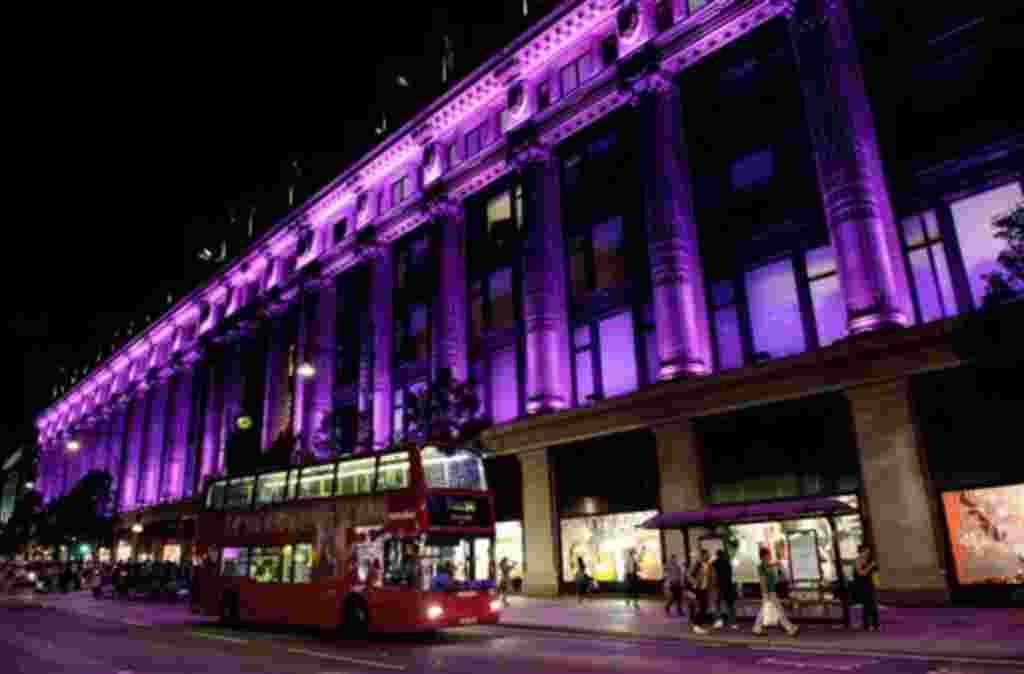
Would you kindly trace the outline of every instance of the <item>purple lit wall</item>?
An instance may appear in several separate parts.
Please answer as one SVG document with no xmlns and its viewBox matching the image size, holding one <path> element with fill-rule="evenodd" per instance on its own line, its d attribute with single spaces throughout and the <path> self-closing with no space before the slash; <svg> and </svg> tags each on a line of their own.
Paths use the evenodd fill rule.
<svg viewBox="0 0 1024 674">
<path fill-rule="evenodd" d="M 204 423 L 202 434 L 199 485 L 203 485 L 207 477 L 220 471 L 219 461 L 221 452 L 221 425 L 222 417 L 219 412 L 221 408 L 222 400 L 221 374 L 223 370 L 223 358 L 215 358 L 208 363 L 205 373 L 207 377 L 208 392 L 206 408 L 204 412 Z"/>
<path fill-rule="evenodd" d="M 128 425 L 128 435 L 126 439 L 125 462 L 125 468 L 120 491 L 121 500 L 119 508 L 123 511 L 133 509 L 136 504 L 136 499 L 138 491 L 140 462 L 146 418 L 146 396 L 143 394 L 131 400 Z"/>
<path fill-rule="evenodd" d="M 392 395 L 391 390 L 392 346 L 392 300 L 394 277 L 394 268 L 391 250 L 379 255 L 373 259 L 371 287 L 373 320 L 374 359 L 373 376 L 373 442 L 376 447 L 386 446 L 391 441 L 392 425 Z"/>
<path fill-rule="evenodd" d="M 172 383 L 175 387 L 173 423 L 171 431 L 164 474 L 165 492 L 168 498 L 177 500 L 185 494 L 184 480 L 188 446 L 188 432 L 191 421 L 192 395 L 194 374 L 190 371 L 178 373 Z"/>
<path fill-rule="evenodd" d="M 318 295 L 312 325 L 313 342 L 310 359 L 317 371 L 310 385 L 311 391 L 311 412 L 305 447 L 315 447 L 314 439 L 333 407 L 335 382 L 336 324 L 338 301 L 336 286 L 332 281 L 321 288 Z"/>
<path fill-rule="evenodd" d="M 137 503 L 153 504 L 159 501 L 160 469 L 163 456 L 166 427 L 169 390 L 168 382 L 160 381 L 153 386 L 148 395 L 149 407 L 142 461 L 142 477 Z"/>
</svg>

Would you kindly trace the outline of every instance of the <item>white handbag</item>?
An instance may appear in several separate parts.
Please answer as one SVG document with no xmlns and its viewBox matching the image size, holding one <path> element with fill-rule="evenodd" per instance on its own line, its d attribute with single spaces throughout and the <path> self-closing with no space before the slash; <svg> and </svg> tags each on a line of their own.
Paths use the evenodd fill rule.
<svg viewBox="0 0 1024 674">
<path fill-rule="evenodd" d="M 761 625 L 765 626 L 776 626 L 779 622 L 779 613 L 777 605 L 774 601 L 767 600 L 762 603 L 761 611 L 762 615 Z"/>
</svg>

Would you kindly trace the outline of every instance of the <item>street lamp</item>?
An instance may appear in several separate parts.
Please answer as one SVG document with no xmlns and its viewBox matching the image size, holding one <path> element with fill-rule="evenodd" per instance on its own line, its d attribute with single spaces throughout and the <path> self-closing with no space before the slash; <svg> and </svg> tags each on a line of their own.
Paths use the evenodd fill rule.
<svg viewBox="0 0 1024 674">
<path fill-rule="evenodd" d="M 78 441 L 74 439 L 69 439 L 66 444 L 66 449 L 70 452 L 76 452 L 80 449 L 81 445 Z"/>
<path fill-rule="evenodd" d="M 143 530 L 143 526 L 139 523 L 138 522 L 134 524 L 133 524 L 131 528 L 131 531 L 136 534 L 141 534 Z"/>
<path fill-rule="evenodd" d="M 297 369 L 297 374 L 301 377 L 306 379 L 310 379 L 316 376 L 316 369 L 311 363 L 307 362 L 303 362 Z"/>
<path fill-rule="evenodd" d="M 25 483 L 25 488 L 30 490 L 35 488 L 35 483 L 31 481 Z"/>
</svg>

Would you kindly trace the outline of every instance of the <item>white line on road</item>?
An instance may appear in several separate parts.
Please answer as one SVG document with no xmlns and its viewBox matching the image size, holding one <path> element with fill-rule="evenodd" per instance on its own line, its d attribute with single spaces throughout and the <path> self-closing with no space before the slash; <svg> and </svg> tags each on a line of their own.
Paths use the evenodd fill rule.
<svg viewBox="0 0 1024 674">
<path fill-rule="evenodd" d="M 322 658 L 346 663 L 379 668 L 397 671 L 404 671 L 406 667 L 402 665 L 354 658 L 319 652 L 302 649 L 289 648 L 288 652 L 295 654 L 299 654 Z"/>
<path fill-rule="evenodd" d="M 802 654 L 837 655 L 871 657 L 887 659 L 900 659 L 916 661 L 949 662 L 985 665 L 1007 665 L 1015 668 L 1015 671 L 1023 667 L 1020 660 L 994 658 L 957 657 L 938 655 L 919 655 L 906 653 L 860 650 L 854 651 L 842 649 L 827 650 L 807 648 L 791 648 L 767 645 L 762 646 L 754 645 L 746 645 L 749 649 L 753 650 Z"/>
<path fill-rule="evenodd" d="M 801 669 L 813 668 L 845 672 L 852 672 L 862 668 L 863 666 L 879 664 L 879 661 L 875 660 L 864 663 L 839 664 L 816 662 L 809 662 L 793 660 L 788 660 L 780 658 L 763 658 L 758 661 L 758 664 L 765 664 L 794 667 Z"/>
<path fill-rule="evenodd" d="M 202 638 L 240 644 L 246 644 L 251 643 L 247 640 L 214 634 L 208 634 L 201 632 L 196 632 L 194 631 L 190 633 L 194 636 Z"/>
</svg>

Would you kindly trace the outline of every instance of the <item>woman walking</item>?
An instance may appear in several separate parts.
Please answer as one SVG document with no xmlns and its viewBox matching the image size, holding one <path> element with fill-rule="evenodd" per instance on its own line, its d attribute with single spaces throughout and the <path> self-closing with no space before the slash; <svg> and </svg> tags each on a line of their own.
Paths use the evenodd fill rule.
<svg viewBox="0 0 1024 674">
<path fill-rule="evenodd" d="M 798 632 L 798 628 L 789 621 L 778 598 L 777 587 L 780 572 L 778 564 L 770 560 L 770 551 L 762 547 L 760 554 L 761 561 L 758 568 L 760 579 L 763 601 L 753 629 L 754 634 L 761 635 L 766 623 L 773 623 L 777 621 L 784 630 L 791 636 L 795 636 Z"/>
<path fill-rule="evenodd" d="M 871 548 L 867 545 L 860 545 L 859 554 L 855 564 L 854 575 L 854 589 L 863 606 L 863 627 L 865 631 L 880 631 L 880 621 L 877 591 L 874 582 L 874 575 L 878 569 L 878 565 L 873 556 Z"/>
</svg>

